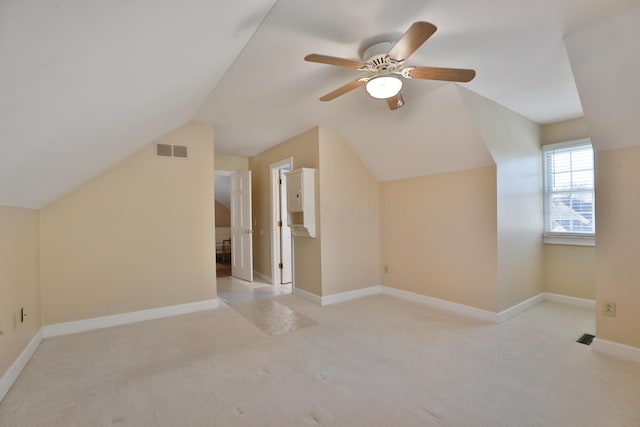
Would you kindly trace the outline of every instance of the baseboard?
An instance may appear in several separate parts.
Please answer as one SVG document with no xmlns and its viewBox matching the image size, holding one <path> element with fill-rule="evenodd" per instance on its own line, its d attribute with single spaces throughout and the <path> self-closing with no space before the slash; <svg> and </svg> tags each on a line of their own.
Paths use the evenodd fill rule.
<svg viewBox="0 0 640 427">
<path fill-rule="evenodd" d="M 595 310 L 596 304 L 595 300 L 586 299 L 568 296 L 558 294 L 548 293 L 544 293 L 544 299 L 548 301 L 556 302 L 568 305 L 571 305 L 585 308 Z"/>
<path fill-rule="evenodd" d="M 337 303 L 359 298 L 372 295 L 379 294 L 382 292 L 382 286 L 378 285 L 369 287 L 335 294 L 325 296 L 321 297 L 320 304 L 323 306 Z"/>
<path fill-rule="evenodd" d="M 497 313 L 458 303 L 385 286 L 378 285 L 366 288 L 326 296 L 322 297 L 294 288 L 292 293 L 322 306 L 380 293 L 393 296 L 438 309 L 450 311 L 458 314 L 495 323 L 501 323 L 517 316 L 537 305 L 545 301 L 550 301 L 587 308 L 595 309 L 595 301 L 591 300 L 550 293 L 541 293 L 504 310 Z"/>
<path fill-rule="evenodd" d="M 320 305 L 322 304 L 322 298 L 319 296 L 304 290 L 294 287 L 292 289 L 292 295 L 297 296 L 306 300 L 317 304 Z"/>
<path fill-rule="evenodd" d="M 435 308 L 450 311 L 459 314 L 495 323 L 501 323 L 513 318 L 539 304 L 545 301 L 551 301 L 569 305 L 577 306 L 586 308 L 595 309 L 595 301 L 591 300 L 549 293 L 541 293 L 504 310 L 497 313 L 449 301 L 405 291 L 390 287 L 382 286 L 382 293 L 413 301 L 425 305 Z"/>
<path fill-rule="evenodd" d="M 43 326 L 43 338 L 45 338 L 82 332 L 98 329 L 128 324 L 144 321 L 185 314 L 206 310 L 218 308 L 218 299 L 211 299 L 190 303 L 145 310 L 127 313 L 105 316 Z"/>
<path fill-rule="evenodd" d="M 640 348 L 605 340 L 595 337 L 591 345 L 594 351 L 612 356 L 618 358 L 640 363 Z"/>
<path fill-rule="evenodd" d="M 43 331 L 41 327 L 38 331 L 5 373 L 0 379 L 0 402 L 2 401 L 12 386 L 35 352 L 39 346 L 43 338 Z"/>
<path fill-rule="evenodd" d="M 497 313 L 497 323 L 501 323 L 512 318 L 517 316 L 546 300 L 546 296 L 543 292 L 537 295 L 519 303 L 515 305 Z"/>
<path fill-rule="evenodd" d="M 498 314 L 493 312 L 453 302 L 419 294 L 390 287 L 382 286 L 382 293 L 388 295 L 411 301 L 433 308 L 453 312 L 462 315 L 495 323 L 499 322 Z"/>
<path fill-rule="evenodd" d="M 271 277 L 256 271 L 254 271 L 253 274 L 255 277 L 267 283 L 272 284 L 272 279 Z"/>
</svg>

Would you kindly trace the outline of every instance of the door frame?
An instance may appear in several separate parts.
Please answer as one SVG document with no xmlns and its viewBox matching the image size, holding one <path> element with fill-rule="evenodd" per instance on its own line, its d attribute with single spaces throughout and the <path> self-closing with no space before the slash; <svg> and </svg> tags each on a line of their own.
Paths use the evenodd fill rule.
<svg viewBox="0 0 640 427">
<path fill-rule="evenodd" d="M 270 164 L 270 218 L 271 240 L 271 252 L 272 286 L 280 286 L 282 281 L 281 272 L 278 265 L 280 250 L 280 242 L 277 237 L 278 233 L 278 227 L 277 223 L 278 219 L 278 212 L 280 201 L 280 196 L 277 181 L 279 178 L 279 169 L 288 168 L 293 171 L 293 157 L 289 157 L 274 163 Z M 291 239 L 292 257 L 292 263 L 291 267 L 292 271 L 292 279 L 291 286 L 295 288 L 295 276 L 293 266 L 294 262 L 294 251 L 293 249 L 294 239 Z"/>
</svg>

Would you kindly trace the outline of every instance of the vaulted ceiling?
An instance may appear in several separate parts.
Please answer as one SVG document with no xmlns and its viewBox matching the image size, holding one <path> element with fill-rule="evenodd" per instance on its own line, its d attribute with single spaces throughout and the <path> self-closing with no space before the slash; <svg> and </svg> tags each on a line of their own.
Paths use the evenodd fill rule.
<svg viewBox="0 0 640 427">
<path fill-rule="evenodd" d="M 589 126 L 614 127 L 618 125 L 615 105 L 598 106 L 598 99 L 620 99 L 623 111 L 638 111 L 638 86 L 633 79 L 638 68 L 637 30 L 640 26 L 640 0 L 458 0 L 321 0 L 245 0 L 241 2 L 149 0 L 111 1 L 86 0 L 0 1 L 0 204 L 40 208 L 155 139 L 192 119 L 214 124 L 216 152 L 250 156 L 321 123 L 338 129 L 380 181 L 467 167 L 471 155 L 480 163 L 486 162 L 487 150 L 477 148 L 479 137 L 449 83 L 408 80 L 403 91 L 407 105 L 397 112 L 388 111 L 385 103 L 368 97 L 362 87 L 331 102 L 319 102 L 318 97 L 359 76 L 358 71 L 302 61 L 307 53 L 319 53 L 356 59 L 367 45 L 377 41 L 396 41 L 413 21 L 424 20 L 434 23 L 439 29 L 411 58 L 410 64 L 476 69 L 477 77 L 465 87 L 541 124 L 581 116 L 584 108 Z M 616 26 L 626 28 L 622 37 Z M 600 67 L 606 60 L 613 68 Z M 604 82 L 597 75 L 606 71 Z"/>
</svg>

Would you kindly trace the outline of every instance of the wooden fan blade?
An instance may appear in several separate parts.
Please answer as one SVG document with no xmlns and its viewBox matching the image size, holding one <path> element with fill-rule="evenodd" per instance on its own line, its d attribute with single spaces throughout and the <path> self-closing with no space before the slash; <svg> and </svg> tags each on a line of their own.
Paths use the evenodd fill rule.
<svg viewBox="0 0 640 427">
<path fill-rule="evenodd" d="M 388 54 L 390 58 L 398 61 L 405 60 L 423 44 L 438 28 L 431 23 L 419 21 L 412 24 L 408 30 L 392 48 Z"/>
<path fill-rule="evenodd" d="M 365 84 L 369 79 L 363 78 L 351 82 L 346 84 L 335 90 L 325 95 L 320 98 L 321 101 L 329 101 L 334 99 L 352 90 Z"/>
<path fill-rule="evenodd" d="M 404 101 L 401 93 L 399 92 L 398 94 L 393 97 L 389 98 L 386 99 L 388 105 L 391 110 L 397 110 L 403 106 L 404 105 Z"/>
<path fill-rule="evenodd" d="M 461 82 L 470 82 L 475 76 L 475 71 L 470 69 L 436 68 L 438 67 L 415 67 L 408 72 L 409 76 L 420 79 L 439 80 Z"/>
<path fill-rule="evenodd" d="M 364 67 L 365 63 L 342 58 L 324 55 L 316 54 L 310 54 L 304 57 L 305 61 L 312 62 L 334 65 L 352 68 L 358 69 Z"/>
</svg>

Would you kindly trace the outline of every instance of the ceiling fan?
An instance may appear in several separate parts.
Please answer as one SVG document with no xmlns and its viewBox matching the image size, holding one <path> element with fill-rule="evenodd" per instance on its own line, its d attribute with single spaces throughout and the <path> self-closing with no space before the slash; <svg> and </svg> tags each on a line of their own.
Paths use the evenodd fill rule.
<svg viewBox="0 0 640 427">
<path fill-rule="evenodd" d="M 395 76 L 400 76 L 407 79 L 411 78 L 460 82 L 470 82 L 475 76 L 475 71 L 470 69 L 439 68 L 433 67 L 407 66 L 405 61 L 438 29 L 432 23 L 419 21 L 412 24 L 403 36 L 394 44 L 387 42 L 376 43 L 365 50 L 362 56 L 364 61 L 359 61 L 318 54 L 310 54 L 304 57 L 306 61 L 352 68 L 370 73 L 370 75 L 350 82 L 331 92 L 321 97 L 320 101 L 330 101 L 354 89 L 364 85 L 370 96 L 380 99 L 385 99 L 391 110 L 397 110 L 403 106 L 404 102 L 401 91 L 402 87 L 402 79 Z"/>
</svg>

